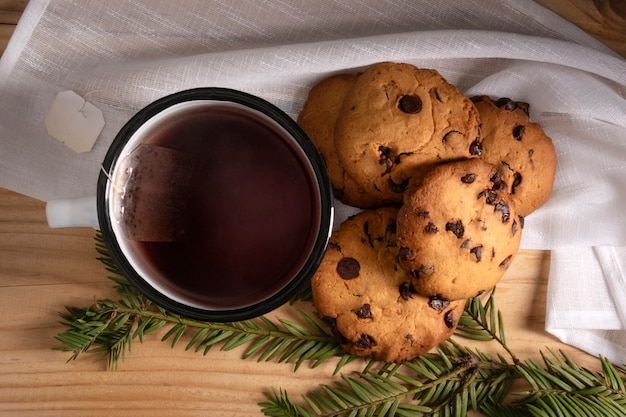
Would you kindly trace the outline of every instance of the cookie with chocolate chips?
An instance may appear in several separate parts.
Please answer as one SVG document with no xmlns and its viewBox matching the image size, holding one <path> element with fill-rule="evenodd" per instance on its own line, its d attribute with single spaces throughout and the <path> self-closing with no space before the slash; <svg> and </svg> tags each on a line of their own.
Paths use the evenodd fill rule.
<svg viewBox="0 0 626 417">
<path fill-rule="evenodd" d="M 334 197 L 346 204 L 361 208 L 371 208 L 385 205 L 385 201 L 368 193 L 353 180 L 345 171 L 339 161 L 335 147 L 334 134 L 335 124 L 339 115 L 345 96 L 355 82 L 357 75 L 347 74 L 336 74 L 320 81 L 310 89 L 306 102 L 298 116 L 297 122 L 307 134 L 322 156 L 326 164 L 327 171 L 333 188 Z"/>
<path fill-rule="evenodd" d="M 525 217 L 544 204 L 551 195 L 556 171 L 556 155 L 552 140 L 545 133 L 540 125 L 529 121 L 529 104 L 515 101 L 508 98 L 502 98 L 494 100 L 487 96 L 479 96 L 472 99 L 482 119 L 483 153 L 481 158 L 497 166 L 501 172 L 502 180 L 516 204 L 518 214 Z"/>
<path fill-rule="evenodd" d="M 412 178 L 418 177 L 435 164 L 445 161 L 469 158 L 481 155 L 482 148 L 479 131 L 480 119 L 474 104 L 435 70 L 418 68 L 409 64 L 384 62 L 370 66 L 359 76 L 346 96 L 335 126 L 335 144 L 339 161 L 347 173 L 367 192 L 384 199 L 402 202 L 402 196 Z"/>
<path fill-rule="evenodd" d="M 332 236 L 328 251 L 311 283 L 314 304 L 320 315 L 329 319 L 334 323 L 334 329 L 344 349 L 349 353 L 390 362 L 399 362 L 427 352 L 451 336 L 457 325 L 465 303 L 461 300 L 452 302 L 439 296 L 425 297 L 417 294 L 411 283 L 412 279 L 398 264 L 399 247 L 396 240 L 396 224 L 397 208 L 386 207 L 362 212 L 344 222 Z"/>
<path fill-rule="evenodd" d="M 517 213 L 515 205 L 504 188 L 498 169 L 493 165 L 479 158 L 442 164 L 426 174 L 417 186 L 406 194 L 404 204 L 400 209 L 397 220 L 397 237 L 399 248 L 399 262 L 402 268 L 412 276 L 411 282 L 416 291 L 425 296 L 438 296 L 451 300 L 471 298 L 495 286 L 515 258 L 521 240 L 523 220 Z"/>
</svg>

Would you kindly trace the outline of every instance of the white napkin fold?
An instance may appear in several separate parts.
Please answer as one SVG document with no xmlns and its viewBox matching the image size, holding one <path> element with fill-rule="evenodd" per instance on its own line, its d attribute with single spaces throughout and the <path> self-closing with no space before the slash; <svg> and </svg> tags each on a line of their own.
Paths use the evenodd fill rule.
<svg viewBox="0 0 626 417">
<path fill-rule="evenodd" d="M 80 3 L 48 0 L 31 0 L 0 63 L 0 186 L 44 200 L 93 194 L 101 160 L 116 132 L 135 111 L 154 100 L 172 92 L 200 86 L 221 86 L 239 89 L 264 97 L 296 117 L 312 84 L 335 72 L 354 71 L 382 60 L 409 62 L 422 67 L 435 68 L 468 95 L 483 94 L 530 102 L 532 118 L 541 124 L 556 144 L 558 163 L 554 192 L 548 204 L 526 218 L 522 248 L 552 249 L 546 328 L 562 340 L 595 354 L 604 354 L 616 363 L 626 363 L 626 315 L 621 300 L 626 298 L 626 61 L 568 22 L 528 0 L 382 1 L 378 0 L 274 2 L 229 2 L 190 0 L 175 2 L 89 0 Z M 72 89 L 102 110 L 107 124 L 91 152 L 79 155 L 48 136 L 42 122 L 57 92 Z"/>
<path fill-rule="evenodd" d="M 586 248 L 575 248 L 551 250 L 551 264 L 547 298 L 548 299 L 546 325 L 548 331 L 562 340 L 595 355 L 603 355 L 616 363 L 623 364 L 626 357 L 626 306 L 624 302 L 626 291 L 626 247 L 598 246 L 590 250 Z"/>
</svg>

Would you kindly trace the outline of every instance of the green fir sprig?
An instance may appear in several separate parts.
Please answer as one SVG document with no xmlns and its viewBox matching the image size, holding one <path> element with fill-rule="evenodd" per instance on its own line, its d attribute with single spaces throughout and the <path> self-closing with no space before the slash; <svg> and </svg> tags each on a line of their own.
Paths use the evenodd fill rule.
<svg viewBox="0 0 626 417">
<path fill-rule="evenodd" d="M 481 341 L 496 341 L 511 357 L 489 355 L 477 349 L 471 349 L 451 339 L 440 345 L 436 352 L 429 353 L 399 364 L 378 364 L 370 361 L 365 369 L 350 376 L 343 375 L 333 386 L 323 385 L 304 395 L 299 403 L 293 402 L 287 392 L 280 390 L 267 394 L 268 399 L 260 404 L 265 415 L 276 417 L 375 416 L 467 416 L 471 410 L 493 417 L 535 416 L 539 417 L 596 416 L 626 416 L 626 368 L 614 366 L 605 358 L 600 358 L 602 371 L 594 372 L 578 366 L 566 353 L 549 351 L 541 354 L 542 363 L 532 360 L 520 361 L 506 344 L 503 319 L 495 307 L 493 292 L 484 304 L 478 299 L 468 300 L 457 335 Z M 514 383 L 528 388 L 514 391 Z"/>
<path fill-rule="evenodd" d="M 546 416 L 626 416 L 626 393 L 623 388 L 626 370 L 612 365 L 602 357 L 602 372 L 592 372 L 578 366 L 564 352 L 543 354 L 543 364 L 530 360 L 515 365 L 501 357 L 495 358 L 479 351 L 466 348 L 451 340 L 441 345 L 436 353 L 430 353 L 401 364 L 383 364 L 378 370 L 368 369 L 350 376 L 343 375 L 333 386 L 323 385 L 303 396 L 301 403 L 293 402 L 286 391 L 280 390 L 268 394 L 268 399 L 260 404 L 265 415 L 277 417 L 368 416 L 467 416 L 471 410 L 490 417 Z M 517 381 L 526 382 L 530 389 L 517 391 L 512 389 Z"/>
<path fill-rule="evenodd" d="M 125 279 L 121 276 L 108 254 L 99 234 L 96 238 L 96 247 L 107 270 L 112 274 L 109 278 L 113 281 L 119 300 L 99 300 L 87 308 L 67 307 L 65 312 L 59 313 L 66 330 L 54 337 L 64 345 L 53 349 L 72 353 L 69 360 L 73 360 L 83 353 L 94 353 L 102 355 L 107 361 L 109 367 L 115 369 L 122 358 L 130 351 L 133 339 L 143 342 L 145 336 L 162 328 L 169 327 L 160 340 L 169 342 L 172 348 L 177 346 L 182 340 L 186 340 L 185 349 L 201 352 L 205 355 L 215 346 L 225 351 L 245 346 L 242 359 L 255 358 L 259 361 L 271 361 L 293 363 L 296 369 L 306 361 L 314 368 L 332 357 L 340 357 L 336 371 L 357 357 L 344 354 L 336 338 L 327 330 L 329 326 L 325 321 L 299 310 L 299 322 L 279 318 L 272 320 L 264 316 L 255 319 L 229 323 L 207 322 L 185 318 L 161 308 L 142 295 Z"/>
<path fill-rule="evenodd" d="M 344 366 L 358 358 L 343 352 L 328 323 L 314 314 L 301 311 L 295 302 L 306 303 L 311 301 L 309 290 L 292 299 L 291 306 L 297 313 L 295 320 L 265 317 L 230 323 L 214 323 L 188 319 L 172 313 L 150 302 L 121 276 L 98 234 L 95 244 L 101 260 L 111 275 L 119 300 L 99 300 L 87 308 L 68 307 L 60 314 L 65 330 L 55 337 L 63 345 L 53 348 L 71 353 L 69 360 L 73 360 L 85 353 L 95 353 L 106 359 L 110 368 L 116 368 L 125 355 L 131 352 L 131 343 L 136 340 L 142 342 L 147 335 L 162 329 L 162 340 L 174 347 L 184 344 L 186 349 L 206 354 L 213 348 L 228 350 L 242 347 L 242 358 L 293 364 L 295 372 L 303 363 L 315 367 L 332 359 L 335 363 L 336 382 L 332 385 L 320 384 L 295 402 L 284 389 L 271 389 L 266 400 L 259 404 L 264 415 L 276 417 L 375 416 L 466 416 L 471 409 L 488 417 L 547 416 L 626 416 L 626 370 L 600 357 L 601 371 L 596 372 L 580 367 L 563 352 L 541 352 L 542 362 L 519 359 L 506 342 L 504 321 L 495 304 L 495 290 L 485 297 L 468 300 L 456 331 L 456 337 L 497 344 L 505 353 L 493 356 L 463 345 L 454 339 L 448 340 L 432 352 L 399 364 L 369 361 L 360 372 L 343 373 Z"/>
<path fill-rule="evenodd" d="M 509 393 L 512 383 L 517 377 L 510 364 L 495 361 L 486 355 L 466 349 L 451 341 L 442 345 L 436 352 L 423 355 L 402 364 L 383 364 L 377 369 L 368 369 L 350 376 L 342 375 L 342 379 L 333 386 L 323 385 L 303 397 L 304 403 L 300 405 L 293 404 L 285 391 L 274 392 L 268 401 L 261 404 L 264 413 L 269 416 L 358 416 L 362 415 L 389 416 L 447 416 L 466 415 L 468 410 L 478 410 L 480 405 L 488 401 L 501 404 Z M 298 410 L 297 414 L 293 414 L 293 410 Z"/>
</svg>

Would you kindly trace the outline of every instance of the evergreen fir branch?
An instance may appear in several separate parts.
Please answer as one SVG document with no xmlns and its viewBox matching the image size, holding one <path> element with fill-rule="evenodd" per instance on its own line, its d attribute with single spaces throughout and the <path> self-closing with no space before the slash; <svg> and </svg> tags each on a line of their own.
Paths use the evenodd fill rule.
<svg viewBox="0 0 626 417">
<path fill-rule="evenodd" d="M 275 402 L 265 404 L 264 413 L 268 416 L 278 417 L 282 416 L 291 417 L 299 417 L 307 415 L 307 411 L 302 407 L 292 402 L 287 393 L 282 388 L 279 392 L 273 391 L 273 398 L 275 398 Z"/>
<path fill-rule="evenodd" d="M 225 351 L 245 346 L 242 358 L 246 359 L 256 357 L 258 361 L 272 361 L 294 363 L 294 371 L 307 361 L 314 368 L 334 357 L 338 360 L 335 373 L 357 357 L 343 353 L 338 340 L 329 332 L 330 324 L 319 318 L 315 318 L 305 312 L 299 311 L 302 324 L 278 318 L 275 323 L 264 315 L 256 319 L 229 323 L 217 323 L 188 319 L 170 312 L 152 303 L 135 289 L 119 272 L 109 255 L 101 236 L 96 234 L 96 248 L 105 267 L 112 274 L 108 277 L 113 281 L 119 300 L 100 300 L 87 308 L 66 307 L 66 312 L 59 313 L 66 330 L 54 337 L 63 345 L 53 349 L 72 353 L 69 360 L 74 360 L 84 353 L 98 353 L 100 358 L 105 358 L 111 368 L 116 368 L 118 364 L 130 350 L 133 340 L 143 341 L 145 336 L 165 327 L 170 327 L 161 339 L 168 342 L 173 349 L 186 337 L 190 337 L 184 349 L 201 352 L 205 355 L 216 346 Z"/>
<path fill-rule="evenodd" d="M 186 318 L 155 308 L 148 308 L 148 302 L 122 284 L 121 301 L 102 300 L 85 309 L 66 307 L 66 313 L 60 313 L 63 325 L 68 328 L 55 337 L 64 345 L 53 349 L 72 352 L 70 361 L 85 353 L 99 353 L 108 358 L 109 364 L 113 369 L 129 350 L 134 339 L 142 341 L 146 335 L 164 327 L 170 327 L 161 340 L 169 343 L 172 348 L 178 346 L 185 337 L 189 337 L 184 349 L 206 354 L 218 344 L 220 349 L 226 351 L 245 346 L 241 357 L 245 359 L 256 357 L 258 361 L 272 361 L 293 363 L 296 371 L 304 362 L 309 362 L 313 368 L 333 357 L 338 359 L 336 372 L 353 358 L 343 352 L 336 338 L 325 331 L 323 326 L 307 313 L 300 312 L 303 324 L 279 318 L 276 323 L 266 317 L 230 323 L 205 322 Z"/>
<path fill-rule="evenodd" d="M 331 358 L 338 359 L 334 372 L 340 376 L 334 385 L 323 384 L 305 395 L 299 403 L 292 401 L 287 392 L 281 389 L 272 391 L 260 405 L 267 416 L 365 416 L 373 415 L 396 416 L 466 416 L 471 409 L 490 417 L 547 416 L 626 416 L 626 370 L 600 357 L 602 371 L 594 372 L 580 367 L 563 352 L 541 352 L 541 361 L 520 361 L 507 344 L 502 314 L 496 309 L 494 292 L 485 297 L 468 300 L 456 331 L 456 336 L 481 341 L 493 341 L 502 347 L 510 358 L 500 355 L 490 356 L 477 349 L 469 349 L 451 338 L 435 351 L 400 364 L 389 364 L 369 360 L 362 371 L 348 375 L 338 373 L 357 357 L 343 353 L 327 322 L 321 318 L 298 310 L 299 318 L 294 321 L 262 317 L 233 323 L 211 323 L 188 319 L 171 313 L 149 301 L 119 274 L 99 235 L 96 240 L 96 248 L 118 294 L 119 301 L 100 300 L 88 308 L 67 307 L 60 315 L 66 330 L 55 337 L 63 344 L 57 350 L 71 352 L 70 361 L 85 353 L 94 353 L 106 359 L 112 369 L 130 352 L 132 340 L 143 341 L 145 336 L 163 328 L 165 332 L 162 339 L 173 347 L 184 344 L 186 349 L 205 354 L 215 347 L 224 350 L 243 348 L 242 359 L 293 363 L 295 372 L 304 362 L 315 368 Z M 310 289 L 305 289 L 290 302 L 310 301 Z M 521 380 L 526 383 L 526 390 L 511 392 Z"/>
<path fill-rule="evenodd" d="M 482 354 L 459 348 L 453 344 L 445 344 L 435 353 L 430 353 L 401 364 L 383 364 L 378 371 L 370 368 L 353 376 L 341 375 L 342 379 L 333 386 L 322 385 L 316 390 L 304 396 L 302 405 L 291 402 L 285 391 L 274 392 L 268 396 L 268 400 L 260 404 L 264 413 L 271 416 L 290 416 L 293 410 L 298 410 L 299 415 L 307 417 L 369 415 L 396 416 L 462 416 L 467 415 L 468 410 L 478 410 L 481 403 L 494 398 L 497 404 L 501 403 L 509 392 L 513 382 L 519 378 L 513 365 L 494 360 Z"/>
<path fill-rule="evenodd" d="M 516 401 L 511 407 L 520 410 L 525 410 L 527 415 L 540 416 L 550 416 L 557 415 L 574 416 L 578 415 L 589 416 L 626 416 L 626 391 L 623 384 L 626 379 L 626 369 L 613 365 L 605 358 L 601 357 L 602 372 L 594 372 L 579 367 L 566 353 L 549 351 L 549 354 L 542 353 L 543 365 L 530 360 L 516 366 L 519 372 L 530 386 L 529 391 L 516 393 L 523 398 Z"/>
<path fill-rule="evenodd" d="M 400 364 L 378 364 L 373 360 L 359 375 L 348 377 L 342 375 L 342 380 L 334 388 L 323 385 L 303 397 L 304 404 L 291 403 L 285 391 L 260 403 L 263 413 L 274 416 L 289 416 L 291 411 L 297 409 L 300 415 L 310 417 L 368 415 L 403 416 L 465 416 L 473 409 L 489 417 L 548 416 L 626 416 L 626 369 L 614 366 L 604 358 L 600 358 L 603 372 L 595 373 L 580 367 L 563 352 L 541 352 L 543 364 L 530 360 L 522 363 L 507 346 L 502 317 L 495 307 L 493 292 L 483 304 L 478 298 L 468 301 L 458 335 L 476 340 L 495 340 L 510 354 L 511 363 L 501 355 L 493 357 L 478 350 L 472 350 L 451 339 L 445 343 L 434 353 L 430 353 Z M 524 380 L 530 388 L 526 391 L 512 392 L 514 382 Z"/>
<path fill-rule="evenodd" d="M 504 322 L 501 312 L 495 307 L 495 297 L 496 289 L 494 288 L 489 295 L 485 303 L 482 302 L 480 297 L 475 297 L 467 300 L 464 310 L 457 327 L 454 335 L 472 340 L 483 341 L 495 341 L 503 347 L 515 362 L 519 361 L 511 350 L 507 346 L 504 326 Z"/>
<path fill-rule="evenodd" d="M 371 368 L 351 376 L 342 375 L 335 386 L 320 385 L 316 390 L 305 395 L 302 404 L 293 403 L 285 391 L 273 392 L 260 405 L 265 415 L 279 417 L 295 415 L 309 417 L 372 415 L 397 416 L 467 416 L 469 411 L 475 410 L 489 417 L 554 416 L 607 416 L 626 417 L 625 369 L 611 364 L 608 360 L 601 358 L 603 371 L 595 373 L 579 367 L 564 352 L 543 354 L 543 365 L 533 361 L 510 363 L 450 342 L 445 344 L 435 353 L 430 353 L 401 364 L 384 364 L 376 371 Z M 531 388 L 527 391 L 512 392 L 513 384 L 519 380 L 525 380 Z M 510 398 L 518 398 L 511 403 Z"/>
</svg>

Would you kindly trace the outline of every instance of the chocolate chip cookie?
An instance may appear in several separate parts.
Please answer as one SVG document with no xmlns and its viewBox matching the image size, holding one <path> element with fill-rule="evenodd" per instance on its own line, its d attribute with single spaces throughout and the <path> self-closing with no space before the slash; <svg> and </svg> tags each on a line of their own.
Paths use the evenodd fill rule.
<svg viewBox="0 0 626 417">
<path fill-rule="evenodd" d="M 399 263 L 412 277 L 412 283 L 416 291 L 422 295 L 453 300 L 470 298 L 494 287 L 501 278 L 516 256 L 521 238 L 523 221 L 518 214 L 496 167 L 479 158 L 441 164 L 425 175 L 419 185 L 405 195 L 405 201 L 399 212 L 397 220 L 397 236 L 399 247 Z"/>
<path fill-rule="evenodd" d="M 502 174 L 502 180 L 515 203 L 519 215 L 526 216 L 544 204 L 551 195 L 556 171 L 556 155 L 552 140 L 545 133 L 539 124 L 533 123 L 529 120 L 529 104 L 505 98 L 494 100 L 487 96 L 479 96 L 472 99 L 482 119 L 483 153 L 481 158 L 497 166 Z"/>
<path fill-rule="evenodd" d="M 327 171 L 333 188 L 334 197 L 346 204 L 361 208 L 371 208 L 383 205 L 385 201 L 368 193 L 353 180 L 345 171 L 339 161 L 335 147 L 334 134 L 335 125 L 347 93 L 355 82 L 357 75 L 347 74 L 337 74 L 322 80 L 312 87 L 302 110 L 298 116 L 297 122 L 307 134 L 322 156 L 326 164 Z"/>
<path fill-rule="evenodd" d="M 349 353 L 389 362 L 403 361 L 424 353 L 451 336 L 458 324 L 465 302 L 460 300 L 452 302 L 436 296 L 426 297 L 417 294 L 412 284 L 412 279 L 398 264 L 398 247 L 396 239 L 396 222 L 397 208 L 385 207 L 372 210 L 366 210 L 345 221 L 333 235 L 327 253 L 311 282 L 314 304 L 320 315 L 333 321 L 335 331 L 344 349 Z"/>
<path fill-rule="evenodd" d="M 335 144 L 339 161 L 347 173 L 367 192 L 384 199 L 400 202 L 410 180 L 421 175 L 433 165 L 444 161 L 468 158 L 481 155 L 482 148 L 479 131 L 480 119 L 474 104 L 435 70 L 418 68 L 409 64 L 384 62 L 370 66 L 358 77 L 346 96 L 336 123 L 335 134 Z"/>
</svg>

